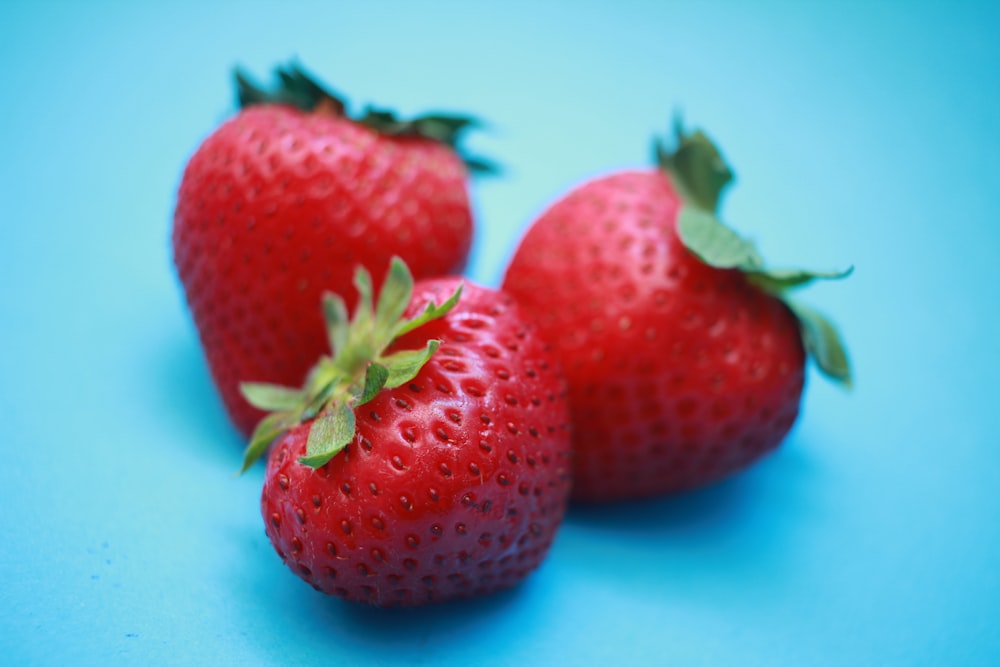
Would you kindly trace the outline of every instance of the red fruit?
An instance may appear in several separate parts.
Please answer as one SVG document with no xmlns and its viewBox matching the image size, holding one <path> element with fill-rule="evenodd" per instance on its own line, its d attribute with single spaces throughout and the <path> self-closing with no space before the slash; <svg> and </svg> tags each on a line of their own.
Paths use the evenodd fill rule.
<svg viewBox="0 0 1000 667">
<path fill-rule="evenodd" d="M 323 359 L 298 400 L 285 401 L 290 391 L 249 385 L 247 394 L 257 399 L 270 390 L 272 407 L 286 407 L 276 415 L 277 428 L 263 424 L 248 451 L 249 464 L 276 431 L 289 428 L 271 447 L 261 502 L 266 531 L 279 555 L 295 573 L 324 593 L 379 606 L 412 606 L 489 593 L 517 584 L 542 562 L 565 512 L 570 483 L 568 411 L 563 380 L 545 344 L 508 295 L 467 284 L 458 305 L 444 315 L 447 306 L 431 308 L 435 319 L 401 337 L 382 354 L 378 340 L 366 343 L 357 313 L 350 333 L 330 334 L 340 345 L 336 357 Z M 455 291 L 457 279 L 443 278 L 418 282 L 405 316 L 416 316 L 427 302 L 440 303 Z M 326 402 L 316 417 L 296 426 L 288 406 L 314 403 L 319 395 L 349 397 Z M 409 378 L 396 375 L 392 354 L 417 355 L 426 363 Z M 378 365 L 390 368 L 388 387 L 363 404 Z M 359 305 L 360 319 L 375 320 L 375 339 L 388 330 Z M 327 305 L 335 330 L 344 310 Z M 321 390 L 332 376 L 349 389 Z M 364 349 L 375 349 L 374 361 L 366 360 Z M 353 374 L 335 369 L 354 366 Z"/>
<path fill-rule="evenodd" d="M 404 258 L 418 278 L 458 272 L 465 266 L 474 227 L 466 187 L 467 169 L 453 145 L 457 134 L 473 121 L 465 118 L 431 116 L 403 123 L 384 112 L 369 110 L 360 121 L 346 117 L 343 104 L 296 69 L 280 72 L 284 86 L 274 95 L 265 94 L 237 74 L 243 110 L 212 133 L 193 155 L 184 172 L 177 199 L 173 233 L 174 260 L 215 382 L 236 428 L 247 434 L 264 414 L 248 405 L 237 390 L 241 381 L 259 381 L 298 385 L 326 347 L 318 305 L 324 290 L 353 295 L 350 283 L 356 264 L 382 275 L 394 255 Z"/>
<path fill-rule="evenodd" d="M 755 249 L 712 216 L 722 190 L 732 175 L 704 134 L 686 135 L 678 129 L 678 150 L 673 155 L 658 149 L 662 169 L 616 173 L 589 182 L 566 194 L 529 227 L 507 271 L 503 285 L 538 322 L 544 336 L 552 342 L 569 382 L 575 455 L 573 498 L 585 501 L 603 501 L 653 496 L 702 486 L 744 468 L 779 445 L 797 418 L 807 349 L 814 354 L 822 370 L 835 379 L 849 382 L 847 360 L 830 324 L 818 314 L 788 299 L 785 291 L 816 278 L 846 275 L 766 270 Z"/>
</svg>

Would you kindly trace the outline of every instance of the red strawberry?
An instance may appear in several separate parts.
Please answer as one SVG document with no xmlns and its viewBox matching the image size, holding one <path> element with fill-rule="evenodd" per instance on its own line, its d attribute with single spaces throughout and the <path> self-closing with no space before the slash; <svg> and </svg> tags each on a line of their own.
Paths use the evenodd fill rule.
<svg viewBox="0 0 1000 667">
<path fill-rule="evenodd" d="M 297 384 L 326 348 L 317 306 L 325 289 L 348 295 L 354 267 L 360 264 L 381 275 L 394 254 L 404 258 L 418 278 L 460 272 L 470 249 L 473 226 L 466 186 L 467 169 L 453 144 L 472 119 L 434 115 L 404 122 L 383 111 L 368 110 L 358 121 L 346 116 L 344 104 L 296 68 L 280 71 L 282 85 L 275 94 L 265 93 L 237 74 L 242 110 L 212 133 L 189 160 L 178 192 L 173 233 L 174 260 L 214 378 L 232 420 L 241 432 L 248 434 L 263 414 L 249 405 L 237 390 L 241 380 Z M 472 168 L 486 168 L 483 162 L 471 161 Z"/>
<path fill-rule="evenodd" d="M 809 351 L 827 376 L 849 383 L 848 361 L 832 326 L 817 313 L 789 300 L 787 290 L 814 280 L 847 274 L 766 270 L 754 247 L 713 217 L 717 202 L 732 174 L 704 133 L 685 135 L 678 125 L 676 153 L 668 153 L 657 145 L 660 169 L 617 173 L 585 183 L 559 200 L 531 225 L 507 271 L 503 285 L 538 322 L 564 367 L 569 386 L 575 453 L 573 498 L 588 502 L 653 496 L 702 486 L 744 468 L 778 445 L 796 420 L 804 381 L 804 362 Z"/>
<path fill-rule="evenodd" d="M 488 593 L 517 584 L 542 562 L 564 514 L 570 487 L 570 441 L 564 381 L 537 332 L 507 294 L 467 285 L 456 307 L 458 279 L 444 278 L 420 281 L 410 297 L 411 280 L 402 262 L 394 262 L 374 310 L 368 273 L 360 270 L 357 282 L 362 300 L 349 327 L 344 304 L 330 297 L 325 304 L 335 356 L 322 358 L 301 392 L 264 385 L 245 385 L 246 395 L 262 408 L 279 410 L 261 423 L 247 451 L 247 467 L 274 438 L 260 502 L 266 531 L 279 555 L 294 572 L 322 592 L 378 606 L 411 606 Z"/>
</svg>

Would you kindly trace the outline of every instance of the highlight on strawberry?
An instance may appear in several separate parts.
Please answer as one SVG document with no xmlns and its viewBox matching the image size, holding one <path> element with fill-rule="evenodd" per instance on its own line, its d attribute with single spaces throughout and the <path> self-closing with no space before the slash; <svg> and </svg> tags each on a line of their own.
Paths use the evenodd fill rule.
<svg viewBox="0 0 1000 667">
<path fill-rule="evenodd" d="M 778 446 L 796 421 L 805 379 L 805 363 L 811 357 L 825 377 L 849 387 L 852 376 L 844 346 L 832 322 L 794 296 L 792 292 L 816 280 L 845 278 L 851 271 L 774 270 L 765 264 L 755 245 L 719 220 L 717 208 L 733 172 L 704 132 L 687 133 L 678 119 L 672 148 L 655 141 L 656 168 L 617 172 L 585 182 L 559 199 L 529 226 L 506 271 L 502 287 L 515 296 L 553 344 L 569 382 L 575 456 L 573 498 L 582 501 L 608 501 L 655 496 L 701 487 L 744 469 Z"/>
<path fill-rule="evenodd" d="M 417 278 L 460 273 L 468 260 L 474 225 L 468 190 L 469 172 L 488 172 L 493 165 L 463 152 L 460 140 L 479 123 L 469 115 L 432 114 L 406 120 L 385 109 L 369 107 L 353 114 L 345 101 L 295 64 L 278 69 L 274 89 L 263 88 L 239 70 L 235 76 L 240 111 L 207 136 L 187 163 L 178 189 L 172 236 L 174 262 L 215 383 L 233 423 L 245 436 L 263 415 L 241 396 L 238 383 L 245 381 L 298 385 L 325 348 L 322 322 L 316 306 L 325 290 L 348 295 L 348 307 L 353 307 L 352 272 L 357 263 L 370 268 L 380 280 L 393 255 L 403 258 Z"/>
<path fill-rule="evenodd" d="M 244 471 L 271 447 L 260 502 L 266 533 L 285 564 L 317 590 L 349 600 L 380 606 L 411 606 L 491 593 L 518 583 L 543 562 L 566 510 L 570 485 L 570 435 L 565 383 L 557 364 L 537 330 L 508 295 L 447 277 L 415 282 L 403 261 L 393 258 L 376 301 L 370 273 L 359 267 L 353 281 L 360 297 L 352 318 L 342 298 L 328 293 L 323 302 L 330 354 L 319 359 L 301 389 L 258 383 L 243 383 L 246 400 L 270 414 L 259 423 L 245 452 Z"/>
</svg>

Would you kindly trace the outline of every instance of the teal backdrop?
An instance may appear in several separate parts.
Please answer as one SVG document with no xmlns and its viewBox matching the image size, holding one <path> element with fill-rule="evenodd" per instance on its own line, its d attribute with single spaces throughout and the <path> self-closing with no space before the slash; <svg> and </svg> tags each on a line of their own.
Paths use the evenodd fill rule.
<svg viewBox="0 0 1000 667">
<path fill-rule="evenodd" d="M 591 1 L 419 2 L 5 2 L 0 3 L 0 492 L 0 663 L 7 665 L 794 665 L 1000 665 L 1000 352 L 1000 38 L 1000 4 L 983 2 Z M 263 468 L 234 479 L 242 447 L 215 394 L 170 260 L 169 231 L 180 171 L 202 138 L 234 111 L 229 71 L 238 62 L 260 76 L 294 57 L 353 100 L 390 105 L 409 113 L 438 109 L 469 110 L 490 122 L 468 145 L 506 165 L 504 175 L 471 186 L 479 225 L 469 277 L 495 287 L 525 225 L 560 194 L 590 176 L 649 163 L 651 136 L 668 131 L 674 109 L 716 138 L 738 175 L 722 213 L 776 264 L 856 268 L 849 280 L 810 288 L 807 300 L 839 321 L 856 366 L 856 388 L 845 393 L 810 371 L 800 421 L 780 450 L 746 473 L 706 490 L 661 500 L 571 511 L 546 564 L 522 586 L 491 598 L 414 611 L 378 611 L 321 596 L 284 568 L 266 540 L 257 507 Z"/>
</svg>

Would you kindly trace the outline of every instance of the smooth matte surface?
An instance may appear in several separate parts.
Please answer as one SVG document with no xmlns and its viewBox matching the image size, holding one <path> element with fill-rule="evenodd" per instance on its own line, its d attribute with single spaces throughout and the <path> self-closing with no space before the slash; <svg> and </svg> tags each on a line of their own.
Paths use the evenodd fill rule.
<svg viewBox="0 0 1000 667">
<path fill-rule="evenodd" d="M 597 2 L 411 3 L 66 3 L 6 1 L 0 6 L 0 415 L 4 436 L 0 483 L 0 662 L 12 665 L 391 664 L 955 665 L 1000 665 L 1000 417 L 995 390 L 1000 371 L 1000 226 L 1000 12 L 990 3 Z M 264 537 L 257 504 L 262 469 L 233 480 L 242 448 L 215 395 L 171 265 L 168 239 L 174 194 L 183 165 L 202 137 L 233 110 L 228 72 L 237 61 L 261 75 L 293 55 L 355 101 L 393 104 L 403 111 L 468 109 L 493 123 L 470 146 L 507 164 L 506 176 L 473 185 L 480 226 L 470 277 L 494 286 L 525 224 L 559 193 L 588 176 L 648 161 L 650 136 L 666 130 L 674 107 L 716 137 L 740 177 L 723 207 L 726 219 L 756 239 L 772 263 L 857 268 L 848 282 L 812 288 L 807 299 L 838 319 L 853 352 L 858 386 L 848 395 L 811 374 L 801 419 L 783 448 L 752 471 L 716 487 L 674 499 L 572 511 L 546 564 L 524 586 L 490 599 L 409 612 L 368 610 L 320 596 L 285 570 Z"/>
</svg>

